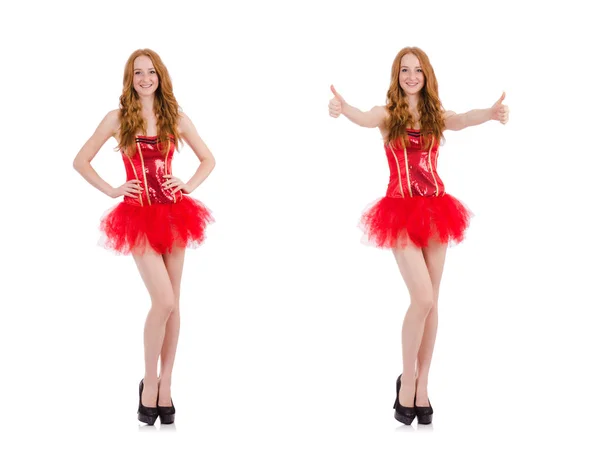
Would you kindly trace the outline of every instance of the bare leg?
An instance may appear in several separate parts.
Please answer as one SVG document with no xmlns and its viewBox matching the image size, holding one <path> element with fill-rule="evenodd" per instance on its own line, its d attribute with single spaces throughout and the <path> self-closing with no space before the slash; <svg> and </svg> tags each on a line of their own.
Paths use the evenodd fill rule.
<svg viewBox="0 0 600 455">
<path fill-rule="evenodd" d="M 413 408 L 416 389 L 416 366 L 417 356 L 423 335 L 425 321 L 434 303 L 433 289 L 422 249 L 410 244 L 403 248 L 398 248 L 393 250 L 399 269 L 410 294 L 411 302 L 405 316 L 402 328 L 402 351 L 403 365 L 402 384 L 399 395 L 400 405 Z"/>
<path fill-rule="evenodd" d="M 172 374 L 178 341 L 180 328 L 180 286 L 183 269 L 185 252 L 185 248 L 175 248 L 171 253 L 163 255 L 164 262 L 170 279 L 175 300 L 175 306 L 167 322 L 165 335 L 160 356 L 161 360 L 161 365 L 159 385 L 159 406 L 171 406 L 171 384 Z"/>
<path fill-rule="evenodd" d="M 438 302 L 440 285 L 446 256 L 447 245 L 431 241 L 429 245 L 423 249 L 424 256 L 433 288 L 434 303 L 432 308 L 427 317 L 420 348 L 418 353 L 417 362 L 418 365 L 416 387 L 416 402 L 417 406 L 429 406 L 427 387 L 429 372 L 436 338 L 438 323 Z"/>
<path fill-rule="evenodd" d="M 142 397 L 142 405 L 149 407 L 157 406 L 158 383 L 157 365 L 165 333 L 166 323 L 175 306 L 175 299 L 171 282 L 163 258 L 151 250 L 141 255 L 133 254 L 135 261 L 142 278 L 150 295 L 152 305 L 147 317 L 144 330 L 145 367 L 144 386 Z"/>
</svg>

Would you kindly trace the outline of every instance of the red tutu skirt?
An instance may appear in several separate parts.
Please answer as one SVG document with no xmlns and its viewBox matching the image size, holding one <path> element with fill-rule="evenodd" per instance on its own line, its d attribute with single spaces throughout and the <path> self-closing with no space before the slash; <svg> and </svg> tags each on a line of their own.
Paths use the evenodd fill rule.
<svg viewBox="0 0 600 455">
<path fill-rule="evenodd" d="M 213 221 L 211 213 L 202 203 L 185 195 L 182 200 L 176 203 L 166 204 L 157 203 L 149 206 L 142 207 L 124 202 L 120 203 L 102 218 L 100 228 L 104 236 L 103 243 L 105 247 L 123 254 L 136 253 L 142 254 L 149 248 L 160 254 L 171 252 L 174 247 L 197 247 L 204 241 L 206 225 Z"/>
<path fill-rule="evenodd" d="M 458 243 L 462 241 L 472 213 L 458 200 L 447 194 L 435 197 L 415 197 L 405 198 L 383 197 L 366 210 L 361 219 L 361 226 L 366 235 L 367 242 L 381 248 L 389 248 L 404 247 L 410 242 L 419 247 L 427 246 L 429 240 L 433 238 L 442 243 Z"/>
</svg>

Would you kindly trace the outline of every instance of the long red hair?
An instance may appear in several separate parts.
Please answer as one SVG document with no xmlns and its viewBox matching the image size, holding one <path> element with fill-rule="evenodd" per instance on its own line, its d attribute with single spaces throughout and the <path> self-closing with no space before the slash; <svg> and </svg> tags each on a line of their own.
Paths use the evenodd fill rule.
<svg viewBox="0 0 600 455">
<path fill-rule="evenodd" d="M 429 137 L 441 142 L 443 137 L 444 123 L 443 114 L 444 110 L 439 97 L 437 80 L 432 66 L 427 55 L 419 47 L 404 47 L 397 55 L 393 63 L 391 75 L 391 81 L 387 96 L 386 108 L 389 115 L 385 126 L 388 132 L 386 140 L 387 144 L 393 144 L 399 140 L 405 145 L 407 137 L 407 129 L 416 123 L 410 112 L 406 94 L 400 85 L 399 80 L 402 58 L 408 54 L 413 54 L 418 58 L 424 77 L 424 84 L 421 90 L 418 105 L 420 129 L 422 137 Z"/>
<path fill-rule="evenodd" d="M 140 56 L 146 56 L 150 58 L 158 77 L 159 83 L 155 92 L 154 105 L 154 111 L 157 121 L 157 131 L 159 142 L 163 144 L 169 144 L 169 140 L 173 140 L 169 135 L 173 135 L 176 147 L 182 141 L 178 131 L 179 106 L 173 93 L 172 82 L 166 67 L 157 53 L 149 49 L 138 49 L 131 54 L 125 65 L 123 80 L 123 90 L 120 99 L 120 129 L 118 149 L 122 150 L 128 157 L 136 154 L 135 137 L 139 130 L 146 134 L 147 125 L 141 114 L 142 108 L 138 95 L 133 85 L 134 67 L 134 60 Z M 167 153 L 170 147 L 162 147 L 163 153 Z"/>
</svg>

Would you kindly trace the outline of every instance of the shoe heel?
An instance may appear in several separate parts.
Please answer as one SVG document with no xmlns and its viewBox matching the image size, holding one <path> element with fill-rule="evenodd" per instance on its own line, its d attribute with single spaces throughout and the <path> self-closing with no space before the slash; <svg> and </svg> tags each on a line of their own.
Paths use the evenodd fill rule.
<svg viewBox="0 0 600 455">
<path fill-rule="evenodd" d="M 396 420 L 406 425 L 411 425 L 416 416 L 416 412 L 414 407 L 408 407 L 402 406 L 399 402 L 398 396 L 401 386 L 401 374 L 396 381 L 396 396 L 394 404 L 394 411 L 395 409 L 394 417 Z"/>
<path fill-rule="evenodd" d="M 158 417 L 158 407 L 147 407 L 142 404 L 143 380 L 139 383 L 139 393 L 138 416 L 138 420 L 149 425 L 154 425 L 154 424 Z"/>
<path fill-rule="evenodd" d="M 397 378 L 396 385 L 396 389 L 395 400 L 393 405 L 393 409 L 397 409 L 396 408 L 399 404 L 399 398 L 398 398 L 400 386 L 401 379 L 401 375 Z"/>
</svg>

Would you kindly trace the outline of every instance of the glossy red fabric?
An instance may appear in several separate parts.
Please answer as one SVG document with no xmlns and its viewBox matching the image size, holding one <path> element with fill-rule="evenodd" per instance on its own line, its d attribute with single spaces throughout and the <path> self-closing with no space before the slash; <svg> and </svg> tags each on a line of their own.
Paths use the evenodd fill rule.
<svg viewBox="0 0 600 455">
<path fill-rule="evenodd" d="M 159 147 L 156 136 L 136 136 L 136 143 L 137 153 L 132 159 L 123 153 L 122 156 L 126 171 L 127 176 L 127 180 L 137 179 L 141 181 L 143 191 L 138 198 L 124 196 L 124 202 L 135 205 L 144 206 L 157 203 L 166 204 L 176 202 L 182 199 L 183 193 L 180 191 L 176 193 L 162 187 L 162 184 L 165 180 L 163 175 L 172 173 L 172 161 L 175 151 L 175 145 L 173 141 L 169 142 L 169 151 L 166 157 L 162 150 L 162 145 Z"/>
<path fill-rule="evenodd" d="M 366 235 L 367 242 L 381 248 L 405 247 L 409 242 L 419 247 L 427 246 L 430 239 L 434 238 L 443 243 L 458 243 L 463 240 L 472 213 L 458 200 L 445 192 L 445 187 L 437 172 L 437 164 L 439 145 L 436 141 L 424 147 L 419 132 L 415 130 L 409 130 L 406 147 L 399 143 L 392 147 L 387 143 L 385 148 L 390 170 L 390 177 L 386 196 L 373 204 L 362 214 L 361 225 Z"/>
<path fill-rule="evenodd" d="M 160 151 L 156 137 L 139 136 L 136 141 L 137 152 L 134 157 L 130 158 L 123 154 L 128 180 L 137 179 L 141 181 L 142 192 L 138 198 L 127 197 L 102 218 L 100 228 L 104 235 L 103 246 L 123 254 L 136 253 L 144 253 L 149 248 L 160 254 L 168 253 L 175 247 L 196 247 L 204 241 L 206 225 L 213 221 L 210 211 L 199 201 L 185 195 L 180 191 L 176 193 L 162 187 L 166 174 L 172 174 L 171 162 L 174 152 L 174 145 L 171 141 L 169 153 L 165 155 Z"/>
</svg>

